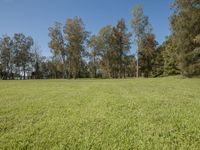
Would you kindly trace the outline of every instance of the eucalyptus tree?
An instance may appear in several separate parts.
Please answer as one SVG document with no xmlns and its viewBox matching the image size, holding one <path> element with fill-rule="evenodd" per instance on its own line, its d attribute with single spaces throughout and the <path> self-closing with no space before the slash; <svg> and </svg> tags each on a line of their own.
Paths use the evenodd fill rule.
<svg viewBox="0 0 200 150">
<path fill-rule="evenodd" d="M 132 13 L 133 17 L 131 21 L 131 27 L 132 27 L 135 38 L 135 40 L 137 44 L 136 55 L 136 59 L 137 59 L 136 63 L 137 69 L 136 67 L 137 73 L 136 71 L 136 76 L 139 77 L 139 56 L 140 58 L 139 54 L 142 41 L 143 37 L 144 37 L 146 32 L 149 28 L 149 26 L 148 17 L 144 15 L 143 8 L 141 5 L 138 5 L 134 7 Z"/>
<path fill-rule="evenodd" d="M 63 66 L 63 78 L 66 78 L 67 76 L 67 51 L 66 44 L 61 28 L 62 30 L 62 25 L 60 23 L 56 22 L 54 23 L 56 24 L 52 25 L 54 26 L 49 28 L 49 36 L 51 40 L 49 43 L 49 47 L 50 47 L 54 56 L 54 57 L 58 57 L 60 56 L 62 60 Z"/>
<path fill-rule="evenodd" d="M 85 29 L 84 23 L 80 17 L 77 17 L 73 18 L 67 19 L 66 23 L 64 27 L 65 38 L 67 41 L 67 45 L 68 63 L 68 67 L 69 77 L 71 77 L 72 76 L 75 80 L 79 75 L 81 70 L 81 66 L 83 61 L 83 57 L 85 54 L 85 47 L 88 35 L 88 33 Z"/>
<path fill-rule="evenodd" d="M 153 76 L 153 67 L 156 60 L 157 46 L 158 43 L 157 42 L 155 39 L 155 35 L 153 33 L 149 32 L 145 34 L 141 42 L 139 54 L 140 62 L 140 70 L 141 74 L 145 77 Z"/>
<path fill-rule="evenodd" d="M 33 40 L 32 37 L 28 36 L 27 38 L 24 34 L 20 33 L 16 33 L 15 35 L 14 33 L 13 41 L 14 47 L 15 59 L 14 61 L 17 68 L 18 66 L 18 72 L 19 74 L 23 74 L 23 79 L 26 79 L 26 75 L 29 67 L 30 67 L 31 59 L 31 49 L 34 43 L 33 44 Z"/>
<path fill-rule="evenodd" d="M 133 29 L 134 34 L 136 43 L 137 43 L 136 57 L 137 59 L 136 64 L 137 62 L 137 69 L 136 76 L 139 77 L 139 74 L 143 74 L 146 77 L 148 77 L 152 70 L 152 64 L 151 60 L 154 59 L 155 50 L 156 50 L 157 43 L 155 39 L 155 35 L 152 33 L 152 29 L 151 25 L 148 20 L 148 17 L 144 15 L 143 7 L 139 5 L 133 8 L 133 17 L 131 21 L 131 25 Z"/>
<path fill-rule="evenodd" d="M 120 19 L 117 23 L 116 27 L 113 28 L 113 33 L 112 33 L 114 40 L 113 38 L 113 43 L 111 44 L 115 47 L 112 48 L 114 49 L 116 54 L 116 58 L 114 59 L 118 60 L 115 62 L 117 62 L 118 74 L 117 76 L 121 78 L 123 73 L 124 57 L 127 56 L 127 55 L 130 51 L 130 46 L 131 42 L 130 41 L 131 33 L 127 32 L 127 29 L 124 19 Z"/>
<path fill-rule="evenodd" d="M 0 40 L 0 56 L 2 72 L 3 79 L 12 79 L 14 78 L 13 74 L 14 60 L 13 43 L 13 42 L 12 38 L 6 35 L 4 35 Z"/>
<path fill-rule="evenodd" d="M 32 69 L 32 78 L 40 79 L 41 77 L 42 72 L 41 69 L 42 69 L 41 67 L 42 63 L 45 59 L 42 55 L 42 53 L 41 55 L 42 51 L 40 47 L 38 46 L 40 45 L 34 44 L 34 47 L 33 45 L 31 53 Z"/>
<path fill-rule="evenodd" d="M 112 77 L 112 69 L 113 59 L 114 55 L 113 57 L 113 52 L 112 43 L 110 41 L 112 34 L 113 27 L 109 25 L 108 25 L 104 27 L 100 29 L 100 30 L 97 36 L 98 36 L 98 40 L 100 48 L 99 55 L 100 53 L 100 60 L 101 58 L 100 63 L 101 73 L 103 77 Z"/>
<path fill-rule="evenodd" d="M 92 77 L 96 78 L 97 76 L 97 70 L 99 67 L 99 63 L 100 49 L 100 45 L 99 41 L 98 36 L 94 35 L 93 36 L 92 35 L 88 41 L 88 47 L 90 48 L 89 57 L 90 58 L 89 67 L 91 69 L 90 71 L 92 75 Z"/>
</svg>

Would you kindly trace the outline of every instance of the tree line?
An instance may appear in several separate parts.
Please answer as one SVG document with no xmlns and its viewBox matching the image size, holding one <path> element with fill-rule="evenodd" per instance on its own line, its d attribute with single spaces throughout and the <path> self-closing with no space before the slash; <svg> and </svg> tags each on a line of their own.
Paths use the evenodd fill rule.
<svg viewBox="0 0 200 150">
<path fill-rule="evenodd" d="M 5 35 L 0 38 L 0 79 L 28 79 L 57 78 L 115 78 L 138 77 L 154 77 L 180 74 L 189 77 L 200 74 L 200 4 L 199 0 L 175 0 L 172 5 L 173 13 L 170 18 L 171 35 L 169 35 L 163 43 L 159 45 L 148 18 L 144 13 L 142 6 L 138 5 L 133 8 L 131 21 L 132 32 L 128 31 L 127 26 L 123 18 L 118 21 L 115 26 L 108 25 L 100 29 L 96 35 L 92 35 L 90 32 L 86 31 L 83 21 L 80 17 L 76 17 L 67 19 L 64 27 L 61 23 L 55 22 L 53 26 L 49 27 L 49 36 L 50 40 L 48 44 L 51 51 L 52 56 L 48 57 L 42 56 L 40 48 L 34 42 L 32 38 L 21 33 L 17 33 L 12 37 Z M 130 51 L 133 37 L 136 44 L 136 50 L 133 55 Z"/>
</svg>

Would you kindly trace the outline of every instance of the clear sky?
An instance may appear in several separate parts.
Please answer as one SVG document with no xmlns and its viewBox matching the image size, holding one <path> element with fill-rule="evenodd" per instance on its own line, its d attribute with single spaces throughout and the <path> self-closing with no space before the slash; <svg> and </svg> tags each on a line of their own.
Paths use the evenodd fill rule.
<svg viewBox="0 0 200 150">
<path fill-rule="evenodd" d="M 153 27 L 153 31 L 156 35 L 156 38 L 159 43 L 163 42 L 166 36 L 170 34 L 169 25 L 169 17 L 171 13 L 170 6 L 172 0 L 0 0 L 0 37 L 4 34 L 12 35 L 15 33 L 23 33 L 32 36 L 37 43 L 41 48 L 43 52 L 42 54 L 48 56 L 50 55 L 50 51 L 48 47 L 49 38 L 48 35 L 48 28 L 56 21 L 60 22 L 64 24 L 67 18 L 79 16 L 83 19 L 87 31 L 94 33 L 98 32 L 100 28 L 106 25 L 115 25 L 120 18 L 124 18 L 129 29 L 131 32 L 130 24 L 131 16 L 131 11 L 134 5 L 141 4 L 144 6 L 144 11 L 145 15 L 149 16 L 149 20 Z M 134 47 L 133 45 L 131 51 L 134 52 Z"/>
</svg>

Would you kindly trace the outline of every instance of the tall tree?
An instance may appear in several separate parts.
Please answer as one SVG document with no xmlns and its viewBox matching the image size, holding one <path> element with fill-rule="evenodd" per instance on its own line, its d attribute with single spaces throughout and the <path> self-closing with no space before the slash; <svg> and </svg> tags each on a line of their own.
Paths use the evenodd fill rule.
<svg viewBox="0 0 200 150">
<path fill-rule="evenodd" d="M 163 44 L 164 52 L 163 50 L 164 66 L 164 75 L 175 75 L 179 73 L 177 55 L 177 50 L 173 42 L 173 41 L 172 37 L 168 37 L 164 43 Z"/>
<path fill-rule="evenodd" d="M 14 59 L 13 47 L 13 43 L 12 38 L 6 35 L 0 40 L 0 53 L 1 63 L 3 75 L 3 79 L 7 79 L 10 78 L 8 79 L 14 78 L 13 75 Z"/>
<path fill-rule="evenodd" d="M 44 58 L 41 56 L 41 52 L 42 52 L 40 48 L 37 44 L 34 44 L 33 48 L 32 49 L 31 53 L 32 57 L 31 55 L 32 65 L 32 78 L 40 79 L 41 77 L 41 65 Z"/>
<path fill-rule="evenodd" d="M 149 32 L 144 35 L 144 36 L 141 40 L 140 45 L 139 58 L 140 62 L 139 67 L 140 65 L 140 70 L 141 74 L 145 77 L 150 77 L 148 76 L 152 75 L 153 67 L 156 57 L 156 51 L 157 41 L 155 39 L 155 35 L 150 32 Z"/>
<path fill-rule="evenodd" d="M 113 52 L 112 43 L 110 41 L 112 34 L 113 27 L 109 25 L 107 26 L 106 26 L 101 29 L 100 30 L 98 34 L 98 38 L 100 47 L 100 55 L 101 59 L 100 63 L 101 69 L 101 73 L 103 77 L 112 77 L 112 72 L 113 56 Z"/>
<path fill-rule="evenodd" d="M 123 63 L 124 65 L 123 58 L 126 56 L 130 49 L 130 41 L 131 33 L 128 33 L 127 30 L 124 19 L 120 19 L 122 20 L 119 20 L 116 26 L 117 27 L 113 27 L 112 34 L 112 41 L 111 46 L 113 47 L 114 53 L 115 55 L 113 57 L 115 56 L 116 62 L 115 60 L 117 68 L 118 72 L 117 76 L 121 78 L 123 73 Z"/>
<path fill-rule="evenodd" d="M 174 5 L 174 13 L 172 17 L 171 18 L 171 23 L 173 42 L 177 49 L 178 66 L 180 70 L 182 75 L 186 76 L 190 76 L 198 74 L 200 74 L 200 54 L 199 43 L 195 42 L 195 38 L 200 34 L 200 1 L 198 0 L 175 0 Z"/>
<path fill-rule="evenodd" d="M 106 76 L 114 78 L 122 77 L 124 74 L 124 72 L 125 58 L 129 51 L 130 47 L 130 39 L 131 33 L 127 32 L 127 30 L 124 19 L 122 19 L 118 21 L 117 25 L 113 27 L 111 26 L 107 26 L 102 28 L 98 34 L 98 43 L 100 51 L 101 61 L 101 68 L 103 75 L 103 76 L 107 77 Z"/>
<path fill-rule="evenodd" d="M 134 7 L 132 12 L 133 16 L 132 20 L 131 21 L 131 26 L 132 26 L 135 38 L 135 40 L 137 44 L 136 56 L 137 62 L 137 69 L 136 76 L 139 77 L 139 54 L 141 42 L 147 31 L 148 29 L 149 31 L 149 26 L 150 26 L 148 21 L 148 17 L 144 15 L 143 9 L 144 8 L 140 5 Z"/>
<path fill-rule="evenodd" d="M 23 71 L 23 79 L 26 79 L 26 72 L 29 67 L 29 66 L 31 62 L 31 48 L 33 44 L 33 40 L 30 36 L 26 37 L 25 35 L 21 33 L 16 33 L 18 34 L 14 34 L 13 42 L 14 46 L 15 58 L 15 63 L 16 65 L 19 69 L 19 73 L 20 75 Z"/>
<path fill-rule="evenodd" d="M 137 61 L 137 72 L 136 74 L 138 78 L 139 74 L 143 75 L 143 76 L 147 77 L 151 74 L 152 76 L 152 72 L 153 62 L 155 58 L 156 49 L 157 43 L 155 39 L 155 35 L 152 32 L 152 28 L 148 20 L 148 17 L 144 15 L 143 8 L 142 6 L 137 6 L 133 8 L 133 18 L 131 22 L 132 27 L 134 32 L 136 43 L 137 41 L 137 49 L 136 53 Z M 140 68 L 140 72 L 139 70 Z"/>
<path fill-rule="evenodd" d="M 85 31 L 85 28 L 82 20 L 80 17 L 76 17 L 72 19 L 67 19 L 64 29 L 65 37 L 67 41 L 67 45 L 68 61 L 68 67 L 69 77 L 72 75 L 73 78 L 76 79 L 81 69 L 82 58 L 85 53 L 85 47 L 86 41 L 88 34 L 89 33 Z"/>
<path fill-rule="evenodd" d="M 63 64 L 63 78 L 66 78 L 67 76 L 67 68 L 66 64 L 67 56 L 67 50 L 65 44 L 64 38 L 61 30 L 61 24 L 57 22 L 56 22 L 53 27 L 50 27 L 49 30 L 49 36 L 51 39 L 51 41 L 49 43 L 49 47 L 51 48 L 54 55 L 54 56 L 57 55 L 61 56 Z"/>
<path fill-rule="evenodd" d="M 98 61 L 100 53 L 100 46 L 99 41 L 97 36 L 93 35 L 94 36 L 91 36 L 88 42 L 88 46 L 91 50 L 89 53 L 89 57 L 91 60 L 89 64 L 90 64 L 91 71 L 92 75 L 92 77 L 96 78 L 97 76 L 97 70 L 99 66 L 99 61 Z"/>
</svg>

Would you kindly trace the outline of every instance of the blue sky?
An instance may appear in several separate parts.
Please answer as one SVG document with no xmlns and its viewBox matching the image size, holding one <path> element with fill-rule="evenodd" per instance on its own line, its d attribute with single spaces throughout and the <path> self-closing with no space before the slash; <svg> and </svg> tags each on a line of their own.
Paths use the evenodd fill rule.
<svg viewBox="0 0 200 150">
<path fill-rule="evenodd" d="M 159 43 L 163 42 L 166 36 L 170 34 L 169 25 L 169 17 L 171 13 L 170 6 L 172 0 L 0 0 L 0 37 L 4 34 L 12 35 L 16 33 L 22 32 L 23 34 L 32 36 L 37 43 L 42 49 L 42 54 L 49 56 L 51 55 L 48 46 L 49 39 L 48 34 L 48 28 L 56 21 L 60 22 L 64 24 L 67 18 L 79 16 L 83 19 L 87 31 L 94 33 L 98 32 L 100 28 L 106 25 L 115 25 L 120 18 L 124 18 L 129 29 L 129 31 L 132 31 L 130 27 L 131 11 L 134 5 L 141 4 L 144 6 L 145 15 L 149 16 L 149 20 L 153 27 L 153 31 L 156 35 L 156 38 Z M 133 44 L 131 51 L 134 52 L 134 46 Z"/>
</svg>

